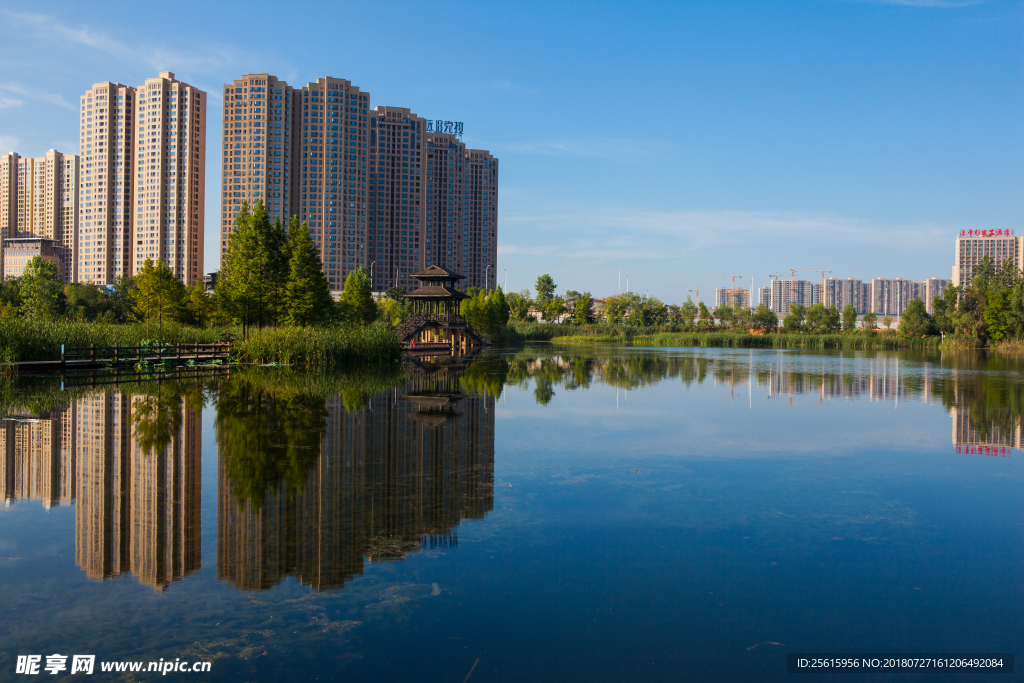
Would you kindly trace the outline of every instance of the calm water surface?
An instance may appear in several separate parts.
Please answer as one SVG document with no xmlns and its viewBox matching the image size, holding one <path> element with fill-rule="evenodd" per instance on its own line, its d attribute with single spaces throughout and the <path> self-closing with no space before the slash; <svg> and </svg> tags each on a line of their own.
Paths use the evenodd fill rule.
<svg viewBox="0 0 1024 683">
<path fill-rule="evenodd" d="M 95 654 L 101 661 L 210 660 L 212 672 L 168 677 L 231 681 L 380 680 L 455 681 L 785 680 L 786 652 L 1018 652 L 1022 637 L 1024 507 L 1021 442 L 1021 363 L 969 356 L 541 346 L 461 362 L 408 362 L 398 371 L 330 376 L 263 370 L 198 381 L 116 385 L 67 391 L 25 381 L 4 388 L 0 431 L 4 506 L 0 520 L 0 680 L 32 680 L 14 673 L 17 654 Z M 151 675 L 97 674 L 101 679 L 144 680 Z"/>
</svg>

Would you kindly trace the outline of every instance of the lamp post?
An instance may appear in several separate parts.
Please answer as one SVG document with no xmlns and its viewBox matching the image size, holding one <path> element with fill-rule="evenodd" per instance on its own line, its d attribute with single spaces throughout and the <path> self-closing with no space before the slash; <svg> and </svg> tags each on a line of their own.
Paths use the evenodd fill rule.
<svg viewBox="0 0 1024 683">
<path fill-rule="evenodd" d="M 371 266 L 370 271 L 371 269 L 371 290 L 373 286 L 374 268 L 376 261 L 372 261 L 370 265 Z"/>
<path fill-rule="evenodd" d="M 505 274 L 505 278 L 504 282 L 503 291 L 507 293 L 507 269 L 504 269 Z"/>
<path fill-rule="evenodd" d="M 491 264 L 487 264 L 485 268 L 485 276 L 484 285 L 485 285 L 484 289 L 487 290 L 489 269 Z"/>
</svg>

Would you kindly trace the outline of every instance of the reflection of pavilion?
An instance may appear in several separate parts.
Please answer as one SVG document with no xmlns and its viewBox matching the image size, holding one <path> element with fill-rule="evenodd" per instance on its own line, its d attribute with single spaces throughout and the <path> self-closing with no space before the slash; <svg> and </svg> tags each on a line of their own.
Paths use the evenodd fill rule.
<svg viewBox="0 0 1024 683">
<path fill-rule="evenodd" d="M 422 548 L 456 544 L 455 528 L 464 518 L 481 518 L 493 507 L 494 398 L 462 393 L 458 384 L 459 371 L 444 367 L 435 372 L 427 370 L 402 387 L 377 394 L 360 410 L 348 413 L 339 396 L 327 401 L 326 428 L 314 467 L 298 491 L 288 492 L 283 485 L 266 492 L 258 506 L 237 500 L 222 457 L 219 463 L 218 510 L 218 577 L 243 590 L 264 590 L 290 575 L 319 590 L 337 588 L 363 570 L 363 562 L 396 560 Z"/>
</svg>

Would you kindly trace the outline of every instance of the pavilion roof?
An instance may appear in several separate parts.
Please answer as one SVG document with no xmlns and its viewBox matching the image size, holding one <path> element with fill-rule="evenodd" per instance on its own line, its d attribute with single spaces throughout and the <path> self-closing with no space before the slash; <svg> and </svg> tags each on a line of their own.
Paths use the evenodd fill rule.
<svg viewBox="0 0 1024 683">
<path fill-rule="evenodd" d="M 425 269 L 410 276 L 422 280 L 448 279 L 459 280 L 466 278 L 462 275 L 434 264 L 431 264 Z"/>
</svg>

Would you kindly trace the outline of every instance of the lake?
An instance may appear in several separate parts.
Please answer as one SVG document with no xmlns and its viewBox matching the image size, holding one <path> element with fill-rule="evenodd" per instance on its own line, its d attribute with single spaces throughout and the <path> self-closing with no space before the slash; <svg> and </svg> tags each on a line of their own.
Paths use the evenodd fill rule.
<svg viewBox="0 0 1024 683">
<path fill-rule="evenodd" d="M 3 388 L 0 549 L 0 680 L 35 680 L 15 673 L 19 656 L 94 654 L 97 676 L 112 680 L 151 679 L 155 674 L 101 673 L 100 662 L 210 662 L 210 673 L 168 673 L 168 677 L 224 681 L 390 680 L 399 681 L 784 681 L 788 652 L 1013 652 L 1024 636 L 1024 507 L 1021 441 L 1024 361 L 978 354 L 650 348 L 538 344 L 470 359 L 409 359 L 399 367 L 325 375 L 263 367 L 192 379 L 71 387 L 26 377 Z M 969 675 L 942 671 L 928 680 L 960 680 Z M 906 680 L 908 675 L 879 673 L 872 680 Z"/>
</svg>

